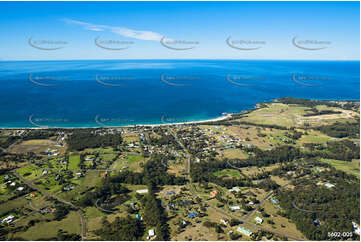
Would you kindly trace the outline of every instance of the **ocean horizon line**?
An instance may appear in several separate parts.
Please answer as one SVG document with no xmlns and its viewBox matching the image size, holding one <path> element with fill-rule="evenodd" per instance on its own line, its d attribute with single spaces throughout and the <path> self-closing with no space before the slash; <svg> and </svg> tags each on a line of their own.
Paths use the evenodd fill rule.
<svg viewBox="0 0 361 242">
<path fill-rule="evenodd" d="M 12 60 L 0 59 L 0 62 L 33 62 L 40 61 L 38 62 L 47 61 L 51 62 L 62 61 L 118 61 L 116 60 L 123 61 L 147 61 L 145 60 L 154 61 L 178 61 L 176 60 L 183 61 L 193 61 L 197 60 L 202 61 L 211 61 L 209 60 L 218 61 L 296 61 L 294 62 L 301 61 L 310 61 L 319 62 L 323 61 L 338 62 L 360 62 L 360 59 L 356 60 L 351 59 L 349 60 L 327 59 L 227 59 L 217 58 L 219 59 L 214 58 L 204 59 L 200 58 L 196 58 L 192 59 L 193 58 L 185 59 L 156 59 L 146 58 L 142 59 L 136 58 L 130 58 L 126 59 L 49 59 L 39 60 L 35 59 L 17 60 Z"/>
</svg>

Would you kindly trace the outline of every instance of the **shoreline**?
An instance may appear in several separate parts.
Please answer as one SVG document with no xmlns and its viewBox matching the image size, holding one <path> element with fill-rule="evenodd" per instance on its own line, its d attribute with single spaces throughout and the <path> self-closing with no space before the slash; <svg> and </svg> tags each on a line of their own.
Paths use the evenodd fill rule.
<svg viewBox="0 0 361 242">
<path fill-rule="evenodd" d="M 136 124 L 132 125 L 114 126 L 108 126 L 104 125 L 104 126 L 100 125 L 95 127 L 89 126 L 91 127 L 37 127 L 18 127 L 6 128 L 0 127 L 0 130 L 11 130 L 15 129 L 20 130 L 37 130 L 58 129 L 70 129 L 68 130 L 75 129 L 100 129 L 104 128 L 109 129 L 126 128 L 145 127 L 159 127 L 163 126 L 184 125 L 189 125 L 205 123 L 212 122 L 222 121 L 228 119 L 232 117 L 232 115 L 239 114 L 243 113 L 244 112 L 248 110 L 245 110 L 244 111 L 237 113 L 230 113 L 226 115 L 222 115 L 222 116 L 210 119 L 195 121 L 176 122 L 172 123 L 147 124 Z M 249 110 L 253 110 L 254 109 L 249 109 Z"/>
<path fill-rule="evenodd" d="M 274 98 L 273 100 L 256 103 L 253 108 L 249 108 L 235 113 L 223 112 L 227 115 L 222 114 L 221 116 L 214 118 L 204 120 L 192 121 L 178 122 L 170 123 L 166 123 L 162 121 L 163 115 L 160 119 L 161 123 L 149 124 L 135 124 L 131 125 L 111 126 L 104 125 L 98 124 L 100 126 L 78 127 L 45 127 L 47 126 L 41 127 L 16 127 L 6 128 L 0 127 L 0 131 L 3 130 L 37 130 L 58 129 L 62 130 L 83 129 L 115 129 L 124 128 L 147 127 L 160 127 L 164 126 L 183 125 L 189 125 L 207 123 L 212 122 L 223 121 L 231 118 L 235 115 L 245 114 L 256 110 L 260 108 L 260 104 L 265 103 L 263 104 L 272 103 L 276 103 L 281 98 Z M 360 100 L 346 99 L 339 100 L 337 99 L 305 99 L 308 100 L 320 101 L 341 102 L 360 102 Z"/>
</svg>

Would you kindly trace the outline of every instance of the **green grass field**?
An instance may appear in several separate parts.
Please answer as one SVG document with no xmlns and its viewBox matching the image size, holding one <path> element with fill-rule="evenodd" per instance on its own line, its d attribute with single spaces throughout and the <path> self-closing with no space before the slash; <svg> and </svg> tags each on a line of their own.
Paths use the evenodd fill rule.
<svg viewBox="0 0 361 242">
<path fill-rule="evenodd" d="M 130 162 L 138 162 L 144 159 L 143 158 L 143 157 L 139 155 L 127 155 L 126 160 Z"/>
<path fill-rule="evenodd" d="M 61 229 L 68 232 L 69 233 L 73 233 L 80 234 L 81 230 L 81 225 L 79 216 L 76 212 L 72 211 L 67 215 L 67 217 L 66 218 L 60 221 L 42 222 L 37 223 L 33 226 L 28 229 L 27 231 L 16 234 L 18 238 L 19 237 L 23 238 L 27 240 L 37 240 L 47 238 L 56 237 L 58 230 Z"/>
<path fill-rule="evenodd" d="M 360 178 L 360 161 L 358 160 L 354 160 L 351 162 L 338 160 L 328 159 L 320 159 L 321 162 L 324 162 L 329 164 L 333 166 L 335 169 L 343 171 L 348 174 L 351 174 L 359 178 Z"/>
<path fill-rule="evenodd" d="M 235 177 L 237 178 L 241 176 L 239 172 L 239 171 L 231 169 L 223 169 L 225 170 L 218 171 L 213 173 L 214 175 L 219 176 L 229 175 L 230 176 Z"/>
<path fill-rule="evenodd" d="M 260 124 L 266 124 L 284 126 L 288 127 L 296 125 L 296 116 L 302 116 L 305 112 L 306 107 L 303 107 L 295 105 L 289 105 L 278 103 L 274 103 L 270 104 L 266 104 L 269 105 L 265 108 L 258 109 L 246 115 L 248 116 L 241 119 L 244 121 Z"/>
<path fill-rule="evenodd" d="M 80 155 L 71 155 L 69 158 L 69 162 L 68 169 L 71 170 L 75 170 L 79 169 L 80 157 Z"/>
<path fill-rule="evenodd" d="M 21 176 L 28 180 L 32 180 L 37 178 L 40 177 L 41 177 L 42 173 L 43 170 L 33 165 L 28 165 L 30 166 L 27 166 L 20 168 L 16 170 Z"/>
</svg>

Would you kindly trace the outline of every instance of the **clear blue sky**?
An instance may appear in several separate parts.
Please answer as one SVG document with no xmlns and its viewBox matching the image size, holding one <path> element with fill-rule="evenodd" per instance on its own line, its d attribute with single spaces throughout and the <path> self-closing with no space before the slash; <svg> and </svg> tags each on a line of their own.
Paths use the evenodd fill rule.
<svg viewBox="0 0 361 242">
<path fill-rule="evenodd" d="M 88 59 L 289 59 L 312 60 L 359 60 L 360 44 L 360 9 L 359 2 L 20 2 L 0 2 L 0 28 L 2 32 L 0 40 L 0 60 L 57 60 Z M 162 36 L 175 40 L 198 42 L 193 49 L 179 51 L 166 48 L 159 43 Z M 130 48 L 123 50 L 107 50 L 94 45 L 94 39 L 102 40 L 131 41 Z M 29 39 L 66 42 L 60 50 L 41 50 L 28 45 Z M 247 45 L 246 47 L 262 47 L 256 50 L 246 51 L 232 48 L 226 44 L 226 40 L 230 35 L 232 40 L 261 41 L 261 45 Z M 327 44 L 299 44 L 304 47 L 328 47 L 324 49 L 312 51 L 296 47 L 291 43 L 294 36 L 298 40 L 308 40 L 327 41 Z M 102 46 L 118 47 L 123 45 L 108 45 L 104 41 Z M 181 47 L 188 47 L 191 45 L 177 45 Z M 52 47 L 61 45 L 53 44 Z"/>
</svg>

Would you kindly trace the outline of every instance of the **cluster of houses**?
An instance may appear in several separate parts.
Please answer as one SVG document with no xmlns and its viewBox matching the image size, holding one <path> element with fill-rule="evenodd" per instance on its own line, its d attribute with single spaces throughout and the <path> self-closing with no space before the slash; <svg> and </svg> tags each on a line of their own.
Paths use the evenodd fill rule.
<svg viewBox="0 0 361 242">
<path fill-rule="evenodd" d="M 16 217 L 12 215 L 10 215 L 8 216 L 1 221 L 0 224 L 11 224 L 9 223 L 13 222 L 13 219 Z"/>
<path fill-rule="evenodd" d="M 335 185 L 327 182 L 325 183 L 324 183 L 320 181 L 316 184 L 319 186 L 323 185 L 324 186 L 328 188 L 332 188 L 336 186 Z"/>
<path fill-rule="evenodd" d="M 61 154 L 57 151 L 59 150 L 54 149 L 52 150 L 48 149 L 45 153 L 46 155 L 51 156 L 57 156 Z"/>
<path fill-rule="evenodd" d="M 17 182 L 10 180 L 10 176 L 6 175 L 4 178 L 5 182 L 4 181 L 4 185 L 8 186 L 13 189 L 16 188 L 17 191 L 22 191 L 26 188 L 22 186 L 18 186 Z"/>
</svg>

